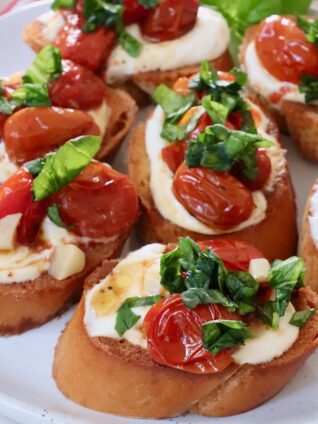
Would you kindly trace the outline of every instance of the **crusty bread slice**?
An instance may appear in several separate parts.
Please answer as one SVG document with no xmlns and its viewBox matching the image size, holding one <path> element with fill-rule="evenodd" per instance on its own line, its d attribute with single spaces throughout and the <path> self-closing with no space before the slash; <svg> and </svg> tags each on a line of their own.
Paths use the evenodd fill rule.
<svg viewBox="0 0 318 424">
<path fill-rule="evenodd" d="M 297 245 L 296 210 L 294 193 L 287 166 L 284 173 L 279 176 L 274 191 L 266 195 L 268 204 L 266 217 L 262 222 L 236 232 L 214 236 L 197 233 L 186 230 L 165 219 L 156 209 L 150 189 L 150 163 L 145 148 L 145 124 L 138 124 L 130 141 L 128 166 L 129 174 L 137 189 L 142 207 L 142 214 L 139 223 L 139 230 L 142 240 L 146 243 L 160 242 L 166 244 L 170 242 L 177 242 L 178 238 L 188 235 L 196 241 L 217 238 L 229 238 L 247 241 L 261 250 L 268 259 L 273 260 L 277 258 L 286 258 L 295 253 Z"/>
<path fill-rule="evenodd" d="M 104 259 L 118 257 L 127 238 L 127 234 L 120 236 L 106 243 L 101 243 L 87 247 L 81 246 L 86 255 L 86 264 L 85 268 L 82 272 L 61 281 L 57 280 L 46 273 L 34 280 L 28 281 L 22 283 L 0 284 L 0 335 L 6 335 L 19 334 L 25 331 L 38 326 L 46 322 L 67 308 L 71 303 L 79 298 L 81 294 L 84 280 L 88 274 L 92 272 Z"/>
<path fill-rule="evenodd" d="M 295 374 L 318 344 L 318 313 L 300 331 L 299 337 L 293 346 L 282 356 L 262 365 L 254 366 L 240 366 L 233 364 L 221 373 L 206 375 L 196 375 L 159 365 L 153 362 L 147 351 L 126 341 L 102 337 L 88 337 L 83 320 L 85 295 L 83 297 L 74 315 L 63 332 L 56 347 L 53 368 L 53 376 L 59 389 L 70 399 L 88 408 L 123 416 L 150 418 L 159 418 L 176 416 L 188 412 L 209 416 L 224 416 L 237 414 L 256 407 L 272 397 L 282 389 Z M 101 267 L 88 277 L 85 286 L 87 290 L 108 274 L 117 263 L 114 261 L 104 261 Z M 294 303 L 298 310 L 318 304 L 317 296 L 309 289 L 301 289 Z"/>
<path fill-rule="evenodd" d="M 284 101 L 280 111 L 272 107 L 268 100 L 263 97 L 259 94 L 257 94 L 264 106 L 278 124 L 281 131 L 285 133 L 289 133 L 296 144 L 301 154 L 305 156 L 308 159 L 314 161 L 318 161 L 318 107 L 313 105 L 309 105 L 291 101 Z M 251 41 L 255 39 L 258 26 L 254 25 L 247 30 L 245 34 L 243 43 L 240 50 L 240 60 L 241 64 L 244 64 L 244 58 L 247 47 Z"/>
</svg>

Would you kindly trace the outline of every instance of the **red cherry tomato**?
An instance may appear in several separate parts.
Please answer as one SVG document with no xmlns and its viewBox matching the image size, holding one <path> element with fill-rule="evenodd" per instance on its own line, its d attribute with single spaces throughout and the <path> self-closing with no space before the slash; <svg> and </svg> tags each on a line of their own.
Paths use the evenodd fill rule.
<svg viewBox="0 0 318 424">
<path fill-rule="evenodd" d="M 303 30 L 298 27 L 294 19 L 275 15 L 268 18 L 260 24 L 256 38 L 256 45 L 257 53 L 263 65 L 273 76 L 282 81 L 298 84 L 303 74 L 309 74 L 318 77 L 318 50 L 316 46 L 306 40 L 306 36 Z"/>
<path fill-rule="evenodd" d="M 4 114 L 0 113 L 0 138 L 3 138 L 4 132 L 4 125 L 9 116 L 9 115 Z"/>
<path fill-rule="evenodd" d="M 193 28 L 196 22 L 199 5 L 199 0 L 185 0 L 181 1 L 177 0 L 161 0 L 159 4 L 154 9 L 150 9 L 148 16 L 141 25 L 141 29 L 144 37 L 152 42 L 156 43 L 175 39 L 183 35 Z"/>
<path fill-rule="evenodd" d="M 141 5 L 138 1 L 139 0 L 123 0 L 124 11 L 123 15 L 123 19 L 124 25 L 129 25 L 133 23 L 137 23 L 140 22 L 146 18 L 150 9 L 147 9 Z"/>
<path fill-rule="evenodd" d="M 250 215 L 254 206 L 251 192 L 239 181 L 234 177 L 227 173 L 217 173 L 211 170 L 204 168 L 196 168 L 188 169 L 184 163 L 179 168 L 174 178 L 173 185 L 173 190 L 176 197 L 190 213 L 202 222 L 209 226 L 216 226 L 224 228 L 232 227 L 246 220 Z"/>
<path fill-rule="evenodd" d="M 114 30 L 100 27 L 94 31 L 84 33 L 81 28 L 82 23 L 80 17 L 75 14 L 67 14 L 67 22 L 63 29 L 60 32 L 54 43 L 55 46 L 59 48 L 64 59 L 69 59 L 93 71 L 95 71 L 101 67 L 106 61 L 110 54 L 115 44 L 116 35 Z"/>
<path fill-rule="evenodd" d="M 49 84 L 49 93 L 52 104 L 59 107 L 86 110 L 96 108 L 103 102 L 105 95 L 105 85 L 103 81 L 92 72 L 80 65 L 76 64 L 69 60 L 63 60 L 63 74 L 57 79 Z"/>
<path fill-rule="evenodd" d="M 256 156 L 257 174 L 256 178 L 252 181 L 245 177 L 242 172 L 239 165 L 233 169 L 233 173 L 249 190 L 253 191 L 262 189 L 267 182 L 270 176 L 272 167 L 271 166 L 271 162 L 266 152 L 266 149 L 258 148 L 256 151 Z"/>
<path fill-rule="evenodd" d="M 188 139 L 191 140 L 195 140 L 198 136 L 200 134 L 205 131 L 205 130 L 208 126 L 212 125 L 212 121 L 211 119 L 207 113 L 204 113 L 199 119 L 198 123 L 195 129 L 189 134 Z"/>
<path fill-rule="evenodd" d="M 19 164 L 24 163 L 30 160 L 40 157 L 53 150 L 67 141 L 72 138 L 83 135 L 99 135 L 100 131 L 92 118 L 87 113 L 77 110 L 43 107 L 30 107 L 21 110 L 15 113 L 6 120 L 4 127 L 4 140 L 9 159 Z"/>
<path fill-rule="evenodd" d="M 145 317 L 144 324 L 147 337 L 147 344 L 148 350 L 153 360 L 157 363 L 192 373 L 197 374 L 213 373 L 223 371 L 232 361 L 231 354 L 231 350 L 226 349 L 214 356 L 203 347 L 202 336 L 202 324 L 205 322 L 218 319 L 240 319 L 239 315 L 229 312 L 219 305 L 200 305 L 193 309 L 186 308 L 183 302 L 180 294 L 174 294 L 161 300 L 150 309 Z"/>
<path fill-rule="evenodd" d="M 184 160 L 187 147 L 188 143 L 186 142 L 175 142 L 170 144 L 163 148 L 161 153 L 163 159 L 167 164 L 172 172 L 175 173 Z"/>
<path fill-rule="evenodd" d="M 31 245 L 35 239 L 37 235 L 40 228 L 41 224 L 47 213 L 48 202 L 49 201 L 45 200 L 40 202 L 31 201 L 22 216 L 19 225 L 17 229 L 17 239 L 18 243 L 26 245 Z"/>
<path fill-rule="evenodd" d="M 73 231 L 80 235 L 94 238 L 109 237 L 122 234 L 128 231 L 136 220 L 138 216 L 138 199 L 135 188 L 127 176 L 121 174 L 104 164 L 96 162 L 92 162 L 75 180 L 57 194 L 55 200 L 60 206 L 60 213 L 63 220 L 67 225 L 76 226 Z"/>
<path fill-rule="evenodd" d="M 250 261 L 253 259 L 264 258 L 264 256 L 258 249 L 244 241 L 225 239 L 217 239 L 204 241 L 198 243 L 202 250 L 209 248 L 223 261 L 226 268 L 231 271 L 237 270 L 238 271 L 243 271 L 247 272 L 249 268 Z"/>
<path fill-rule="evenodd" d="M 226 123 L 228 127 L 229 127 L 233 130 L 239 130 L 242 128 L 243 122 L 243 117 L 241 113 L 237 112 L 231 112 Z"/>
</svg>

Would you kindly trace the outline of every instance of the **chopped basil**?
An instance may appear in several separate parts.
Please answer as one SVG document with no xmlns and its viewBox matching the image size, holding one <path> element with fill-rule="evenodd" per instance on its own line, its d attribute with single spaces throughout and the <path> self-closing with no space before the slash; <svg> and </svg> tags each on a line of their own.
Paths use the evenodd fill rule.
<svg viewBox="0 0 318 424">
<path fill-rule="evenodd" d="M 94 136 L 82 136 L 69 141 L 59 148 L 56 152 L 48 154 L 45 158 L 45 163 L 33 182 L 33 195 L 35 200 L 38 201 L 42 200 L 60 190 L 80 174 L 83 169 L 87 166 L 100 148 L 101 138 Z"/>
<path fill-rule="evenodd" d="M 60 216 L 59 209 L 59 205 L 55 203 L 56 204 L 53 204 L 48 207 L 47 214 L 49 218 L 53 223 L 59 227 L 63 228 L 68 229 L 74 228 L 74 226 L 68 226 L 64 224 Z"/>
<path fill-rule="evenodd" d="M 18 105 L 10 100 L 8 100 L 4 95 L 0 95 L 0 113 L 7 115 L 11 115 L 17 106 Z"/>
<path fill-rule="evenodd" d="M 298 327 L 303 327 L 314 314 L 317 310 L 317 308 L 311 308 L 311 309 L 300 311 L 295 312 L 292 317 L 290 321 L 290 325 L 291 324 Z"/>
<path fill-rule="evenodd" d="M 71 8 L 75 7 L 76 3 L 76 0 L 54 0 L 53 4 L 52 5 L 52 9 L 55 10 L 62 8 Z"/>
<path fill-rule="evenodd" d="M 15 90 L 12 94 L 12 100 L 16 102 L 16 104 L 22 104 L 26 106 L 51 106 L 51 102 L 49 97 L 48 88 L 47 84 L 39 84 L 25 83 L 19 88 Z"/>
<path fill-rule="evenodd" d="M 306 103 L 309 103 L 318 99 L 318 78 L 314 76 L 308 75 L 303 75 L 301 78 L 301 83 L 300 81 L 299 89 L 301 93 L 305 94 L 305 99 Z"/>
<path fill-rule="evenodd" d="M 28 70 L 23 77 L 23 83 L 36 84 L 46 84 L 51 81 L 57 79 L 61 74 L 63 70 L 62 66 L 62 62 L 60 50 L 50 45 L 47 45 L 42 49 L 33 62 Z"/>
<path fill-rule="evenodd" d="M 225 280 L 225 284 L 228 291 L 234 301 L 238 306 L 238 311 L 241 315 L 245 315 L 254 311 L 255 311 L 255 298 L 257 293 L 259 289 L 259 285 L 252 276 L 251 274 L 245 272 L 239 271 L 230 271 L 227 275 Z"/>
<path fill-rule="evenodd" d="M 181 141 L 186 139 L 186 138 L 196 127 L 200 118 L 204 113 L 204 108 L 199 108 L 192 116 L 187 124 L 183 125 L 174 124 L 167 121 L 164 124 L 163 129 L 161 133 L 161 137 L 169 141 Z"/>
<path fill-rule="evenodd" d="M 303 16 L 298 16 L 298 19 L 297 17 L 299 27 L 306 33 L 306 37 L 307 41 L 318 46 L 318 19 L 309 19 Z"/>
<path fill-rule="evenodd" d="M 278 328 L 279 326 L 279 315 L 277 309 L 277 302 L 272 300 L 263 305 L 258 305 L 257 310 L 258 315 L 263 322 L 269 326 L 273 328 Z"/>
<path fill-rule="evenodd" d="M 182 293 L 182 298 L 183 302 L 187 308 L 192 309 L 199 305 L 204 304 L 219 304 L 231 311 L 236 311 L 237 305 L 225 296 L 218 290 L 213 289 L 197 288 L 191 288 Z"/>
<path fill-rule="evenodd" d="M 212 100 L 212 96 L 208 95 L 210 96 L 205 96 L 202 100 L 202 104 L 204 108 L 214 123 L 225 123 L 226 120 L 230 111 L 230 109 L 221 103 Z"/>
<path fill-rule="evenodd" d="M 118 40 L 120 45 L 125 49 L 130 56 L 135 58 L 139 56 L 141 53 L 143 46 L 137 39 L 127 32 L 123 30 L 120 34 L 120 35 Z"/>
<path fill-rule="evenodd" d="M 251 332 L 250 334 L 245 323 L 241 321 L 229 320 L 216 320 L 207 322 L 202 325 L 202 334 L 203 344 L 204 348 L 208 350 L 213 356 L 217 355 L 222 350 L 235 347 L 240 345 L 244 345 L 246 339 L 252 338 Z"/>
<path fill-rule="evenodd" d="M 153 296 L 143 297 L 134 297 L 126 299 L 120 307 L 117 312 L 115 328 L 120 337 L 128 330 L 134 326 L 139 320 L 140 316 L 135 314 L 132 310 L 133 307 L 149 306 L 154 304 L 158 302 L 162 297 L 158 295 Z"/>
<path fill-rule="evenodd" d="M 146 8 L 154 8 L 159 4 L 160 0 L 138 0 L 138 3 Z"/>
<path fill-rule="evenodd" d="M 199 167 L 201 166 L 219 172 L 229 172 L 235 163 L 240 162 L 242 167 L 242 171 L 246 177 L 252 180 L 257 176 L 256 156 L 256 149 L 259 147 L 269 147 L 273 144 L 258 135 L 239 131 L 230 130 L 222 124 L 216 124 L 206 128 L 206 130 L 198 136 L 196 140 L 190 142 L 187 149 L 185 162 L 189 168 Z"/>
<path fill-rule="evenodd" d="M 28 162 L 23 165 L 24 168 L 28 170 L 28 171 L 32 176 L 34 178 L 40 173 L 45 163 L 46 158 L 40 158 L 32 161 Z"/>
</svg>

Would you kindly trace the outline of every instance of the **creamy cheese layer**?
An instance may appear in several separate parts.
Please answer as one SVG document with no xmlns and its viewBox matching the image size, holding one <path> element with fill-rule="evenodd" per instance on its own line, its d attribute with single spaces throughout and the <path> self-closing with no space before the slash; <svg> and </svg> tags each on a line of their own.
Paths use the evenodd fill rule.
<svg viewBox="0 0 318 424">
<path fill-rule="evenodd" d="M 311 236 L 316 248 L 318 248 L 318 186 L 316 183 L 313 188 L 313 193 L 310 200 L 310 208 L 308 218 L 309 227 Z"/>
<path fill-rule="evenodd" d="M 57 12 L 57 13 L 53 11 L 50 11 L 46 13 L 37 18 L 37 21 L 41 22 L 43 25 L 42 33 L 46 40 L 50 42 L 54 41 L 57 37 L 59 33 L 63 28 L 66 23 L 64 18 L 62 14 Z"/>
<path fill-rule="evenodd" d="M 227 230 L 208 227 L 190 214 L 182 204 L 178 201 L 173 192 L 172 188 L 174 175 L 162 158 L 161 150 L 168 144 L 160 135 L 162 130 L 165 117 L 164 112 L 160 106 L 157 106 L 153 114 L 147 123 L 145 137 L 147 154 L 150 162 L 150 187 L 156 208 L 164 218 L 185 229 L 203 234 L 213 235 L 236 231 L 256 224 L 262 221 L 266 216 L 267 202 L 263 192 L 259 191 L 253 192 L 253 199 L 255 206 L 250 217 L 242 223 Z M 286 162 L 285 161 L 284 152 L 279 146 L 277 141 L 266 133 L 266 129 L 268 122 L 267 118 L 257 106 L 253 104 L 253 108 L 258 111 L 258 113 L 261 118 L 258 128 L 260 135 L 273 142 L 273 146 L 267 150 L 272 163 L 272 172 L 269 181 L 264 189 L 269 191 L 273 190 L 278 174 L 284 171 Z"/>
<path fill-rule="evenodd" d="M 244 60 L 246 71 L 248 75 L 249 86 L 256 92 L 260 94 L 268 100 L 275 109 L 280 109 L 284 100 L 287 100 L 301 103 L 305 103 L 305 95 L 299 91 L 299 87 L 297 84 L 281 81 L 276 78 L 267 71 L 262 64 L 257 54 L 255 42 L 251 42 L 247 47 Z M 282 93 L 278 102 L 271 102 L 271 95 Z"/>
<path fill-rule="evenodd" d="M 101 134 L 102 138 L 105 134 L 106 130 L 110 117 L 111 113 L 111 110 L 107 103 L 105 99 L 100 106 L 98 108 L 86 111 L 92 118 L 95 122 L 98 127 L 99 127 Z"/>
<path fill-rule="evenodd" d="M 129 297 L 140 296 L 151 296 L 161 294 L 165 294 L 163 288 L 160 284 L 160 258 L 166 246 L 159 244 L 151 244 L 131 253 L 116 266 L 111 274 L 102 280 L 90 290 L 87 292 L 85 302 L 85 313 L 84 322 L 88 333 L 90 337 L 100 336 L 116 338 L 120 338 L 115 329 L 116 313 L 123 301 Z M 125 332 L 124 338 L 133 344 L 139 345 L 145 348 L 147 345 L 142 328 L 144 318 L 151 306 L 145 306 L 132 309 L 134 313 L 142 317 L 132 328 Z"/>
<path fill-rule="evenodd" d="M 5 145 L 3 141 L 0 141 L 0 184 L 2 184 L 15 173 L 18 169 L 18 168 L 14 163 L 10 161 L 6 152 Z"/>
<path fill-rule="evenodd" d="M 206 7 L 200 7 L 198 13 L 196 24 L 188 33 L 174 40 L 158 43 L 150 43 L 142 37 L 140 29 L 137 24 L 131 25 L 126 28 L 127 32 L 139 40 L 143 47 L 141 54 L 136 58 L 130 56 L 119 44 L 113 51 L 108 61 L 108 66 L 105 75 L 105 79 L 107 83 L 111 84 L 128 79 L 131 75 L 142 72 L 173 70 L 182 67 L 199 63 L 204 60 L 213 60 L 221 56 L 227 49 L 230 39 L 230 34 L 228 26 L 222 15 L 210 8 Z"/>
</svg>

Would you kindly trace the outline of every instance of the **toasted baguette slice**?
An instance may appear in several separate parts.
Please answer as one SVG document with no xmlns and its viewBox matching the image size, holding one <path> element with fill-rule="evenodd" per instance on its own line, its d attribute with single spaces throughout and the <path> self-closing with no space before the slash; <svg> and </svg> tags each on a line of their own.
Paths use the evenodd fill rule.
<svg viewBox="0 0 318 424">
<path fill-rule="evenodd" d="M 53 368 L 53 376 L 59 389 L 70 399 L 88 408 L 123 416 L 150 418 L 172 417 L 188 412 L 209 416 L 224 416 L 237 414 L 254 408 L 268 400 L 280 391 L 295 374 L 318 344 L 318 313 L 300 331 L 299 337 L 293 346 L 280 357 L 262 365 L 254 366 L 249 365 L 241 366 L 233 364 L 224 371 L 219 373 L 206 375 L 197 375 L 162 366 L 154 363 L 145 349 L 131 344 L 127 341 L 101 337 L 89 337 L 83 322 L 85 297 L 84 295 L 74 315 L 62 334 L 56 347 Z M 299 290 L 299 297 L 293 301 L 297 310 L 318 304 L 317 296 L 308 288 Z M 113 261 L 104 261 L 101 267 L 88 277 L 85 286 L 87 290 L 108 274 L 117 263 Z"/>
<path fill-rule="evenodd" d="M 284 173 L 279 176 L 274 191 L 267 195 L 268 204 L 266 218 L 260 223 L 235 232 L 213 236 L 189 231 L 178 226 L 163 217 L 155 207 L 150 187 L 150 164 L 145 148 L 145 124 L 139 124 L 132 137 L 129 148 L 129 175 L 134 182 L 142 204 L 142 215 L 139 222 L 139 229 L 142 240 L 146 243 L 160 242 L 166 244 L 172 242 L 177 242 L 179 237 L 189 236 L 196 241 L 221 237 L 246 241 L 260 249 L 269 260 L 279 258 L 284 259 L 295 253 L 297 246 L 296 209 L 293 190 L 287 166 Z"/>
<path fill-rule="evenodd" d="M 318 293 L 318 249 L 312 236 L 311 225 L 315 225 L 315 223 L 310 223 L 309 220 L 313 217 L 312 204 L 312 198 L 314 194 L 318 188 L 318 181 L 317 179 L 314 185 L 309 194 L 304 214 L 302 226 L 302 230 L 300 235 L 299 250 L 298 252 L 299 256 L 303 258 L 305 262 L 307 270 L 305 276 L 305 284 L 310 286 L 314 290 Z"/>
<path fill-rule="evenodd" d="M 81 246 L 82 250 L 86 252 L 86 265 L 83 271 L 60 282 L 46 273 L 34 280 L 22 283 L 0 284 L 0 335 L 6 335 L 19 334 L 25 331 L 38 326 L 46 322 L 64 310 L 80 297 L 82 291 L 84 279 L 90 273 L 106 258 L 111 258 L 118 257 L 127 238 L 127 234 L 118 237 L 111 241 L 86 248 Z"/>
<path fill-rule="evenodd" d="M 281 110 L 273 108 L 269 101 L 267 99 L 256 93 L 263 105 L 278 124 L 281 131 L 285 133 L 289 133 L 296 144 L 301 154 L 311 161 L 318 161 L 318 106 L 304 104 L 292 101 L 283 101 Z M 244 66 L 244 60 L 246 49 L 250 42 L 254 40 L 257 32 L 258 26 L 254 25 L 246 31 L 243 43 L 240 52 L 240 61 Z"/>
</svg>

